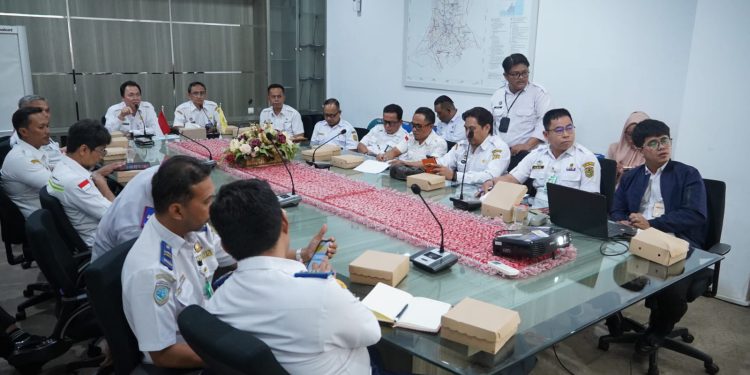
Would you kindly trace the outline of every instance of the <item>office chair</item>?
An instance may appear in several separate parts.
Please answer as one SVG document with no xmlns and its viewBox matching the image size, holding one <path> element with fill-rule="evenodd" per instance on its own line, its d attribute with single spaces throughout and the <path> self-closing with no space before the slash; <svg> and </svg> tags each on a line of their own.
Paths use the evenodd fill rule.
<svg viewBox="0 0 750 375">
<path fill-rule="evenodd" d="M 254 375 L 258 374 L 277 375 L 288 374 L 275 358 L 270 348 L 262 341 L 250 333 L 236 329 L 217 318 L 198 305 L 192 305 L 185 308 L 178 318 L 178 325 L 183 337 L 190 346 L 203 360 L 211 373 L 235 375 Z"/>
<path fill-rule="evenodd" d="M 60 201 L 55 197 L 50 194 L 47 190 L 47 185 L 40 189 L 39 195 L 42 208 L 49 210 L 52 216 L 55 226 L 60 234 L 67 247 L 75 254 L 81 254 L 84 258 L 86 254 L 90 259 L 90 249 L 70 222 Z M 83 259 L 86 261 L 89 259 Z"/>
<path fill-rule="evenodd" d="M 456 142 L 454 142 L 446 140 L 447 146 L 447 150 L 449 151 L 455 146 Z"/>
<path fill-rule="evenodd" d="M 374 118 L 374 119 L 370 121 L 366 129 L 367 129 L 368 132 L 374 127 L 378 125 L 382 125 L 383 123 L 383 122 L 382 118 Z"/>
<path fill-rule="evenodd" d="M 8 137 L 4 137 L 4 139 L 0 141 L 0 168 L 4 162 L 5 158 L 12 148 L 10 144 L 10 136 L 6 136 Z"/>
<path fill-rule="evenodd" d="M 611 210 L 613 204 L 616 185 L 617 162 L 611 159 L 599 158 L 598 161 L 600 165 L 600 193 L 605 195 L 607 203 L 607 213 Z"/>
<path fill-rule="evenodd" d="M 720 242 L 723 225 L 725 205 L 726 186 L 724 182 L 715 180 L 704 179 L 707 199 L 707 234 L 704 246 L 709 252 L 724 256 L 731 250 L 731 246 Z M 655 375 L 659 373 L 657 361 L 659 349 L 666 349 L 678 352 L 704 362 L 705 371 L 710 374 L 716 374 L 720 369 L 713 361 L 711 356 L 688 344 L 693 342 L 694 337 L 687 328 L 676 327 L 665 339 L 660 348 L 650 353 L 648 375 Z M 717 294 L 720 269 L 720 261 L 715 263 L 713 269 L 707 268 L 700 271 L 693 275 L 688 294 L 688 303 L 701 296 L 713 297 Z M 610 343 L 635 343 L 645 334 L 646 326 L 631 319 L 623 317 L 621 312 L 616 313 L 620 319 L 625 330 L 633 330 L 635 333 L 613 334 L 599 337 L 598 348 L 607 351 Z M 675 340 L 679 336 L 683 342 Z"/>
<path fill-rule="evenodd" d="M 358 138 L 359 141 L 363 141 L 361 140 L 369 133 L 369 129 L 356 127 L 354 128 L 357 134 Z"/>
<path fill-rule="evenodd" d="M 45 209 L 40 209 L 31 214 L 26 223 L 26 233 L 31 248 L 40 269 L 56 293 L 57 305 L 55 311 L 57 319 L 53 332 L 49 337 L 57 340 L 63 345 L 70 346 L 74 343 L 90 339 L 94 339 L 89 345 L 88 352 L 90 359 L 66 364 L 66 373 L 85 367 L 97 367 L 104 358 L 94 342 L 101 334 L 88 302 L 82 275 L 79 269 L 79 263 L 61 239 L 54 224 L 51 213 Z"/>
</svg>

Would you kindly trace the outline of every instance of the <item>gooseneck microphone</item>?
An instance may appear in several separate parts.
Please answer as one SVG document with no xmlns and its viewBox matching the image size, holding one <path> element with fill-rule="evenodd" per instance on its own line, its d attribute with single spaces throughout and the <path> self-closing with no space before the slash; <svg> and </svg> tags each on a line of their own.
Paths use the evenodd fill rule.
<svg viewBox="0 0 750 375">
<path fill-rule="evenodd" d="M 466 175 L 466 171 L 468 164 L 468 156 L 471 148 L 471 144 L 470 143 L 473 138 L 474 134 L 473 129 L 468 132 L 467 136 L 467 140 L 469 143 L 467 145 L 467 149 L 463 161 L 464 159 L 464 168 L 462 174 L 461 184 L 460 191 L 460 195 L 459 199 L 463 200 L 464 198 L 463 192 L 465 176 Z"/>
<path fill-rule="evenodd" d="M 334 136 L 330 138 L 324 142 L 314 149 L 312 156 L 312 160 L 307 162 L 308 166 L 309 165 L 315 166 L 315 168 L 322 169 L 328 169 L 332 166 L 331 165 L 330 163 L 320 164 L 322 163 L 316 163 L 315 160 L 315 155 L 318 149 L 319 149 L 324 145 L 335 139 L 337 137 L 346 133 L 346 129 L 342 129 L 341 131 Z"/>
<path fill-rule="evenodd" d="M 481 201 L 476 199 L 464 199 L 464 184 L 468 163 L 468 159 L 469 153 L 471 149 L 471 143 L 470 143 L 474 136 L 473 129 L 468 131 L 467 138 L 468 143 L 467 148 L 463 161 L 464 161 L 464 166 L 462 174 L 459 198 L 452 197 L 449 199 L 453 202 L 454 208 L 462 210 L 471 211 L 481 208 Z"/>
<path fill-rule="evenodd" d="M 287 161 L 276 145 L 276 138 L 271 132 L 266 132 L 266 136 L 270 141 L 276 151 L 280 156 L 283 164 L 285 168 L 289 175 L 292 187 L 291 193 L 285 193 L 276 196 L 282 208 L 292 207 L 298 205 L 302 199 L 302 197 L 296 194 L 293 176 L 287 164 Z"/>
<path fill-rule="evenodd" d="M 177 128 L 173 128 L 170 130 L 170 134 L 176 134 L 189 140 L 205 149 L 209 155 L 207 160 L 202 161 L 202 164 L 209 166 L 212 168 L 215 167 L 216 163 L 212 156 L 210 149 L 196 140 L 182 133 Z"/>
<path fill-rule="evenodd" d="M 420 251 L 410 256 L 410 260 L 416 267 L 435 273 L 449 268 L 457 262 L 458 258 L 455 254 L 445 251 L 444 246 L 444 230 L 442 225 L 439 220 L 421 194 L 421 187 L 415 183 L 410 186 L 412 192 L 417 195 L 418 195 L 433 217 L 439 226 L 441 235 L 440 247 Z"/>
</svg>

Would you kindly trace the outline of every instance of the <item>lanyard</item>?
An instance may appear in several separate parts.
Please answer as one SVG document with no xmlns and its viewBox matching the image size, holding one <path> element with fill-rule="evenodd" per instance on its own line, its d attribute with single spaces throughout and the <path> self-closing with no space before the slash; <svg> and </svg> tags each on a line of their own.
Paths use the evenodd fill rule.
<svg viewBox="0 0 750 375">
<path fill-rule="evenodd" d="M 507 111 L 507 117 L 511 116 L 510 115 L 510 111 L 512 107 L 515 103 L 518 98 L 525 90 L 526 89 L 522 90 L 515 96 L 515 97 L 513 101 L 510 105 L 509 107 L 507 104 L 507 93 L 508 92 L 504 93 L 504 100 L 506 105 Z"/>
</svg>

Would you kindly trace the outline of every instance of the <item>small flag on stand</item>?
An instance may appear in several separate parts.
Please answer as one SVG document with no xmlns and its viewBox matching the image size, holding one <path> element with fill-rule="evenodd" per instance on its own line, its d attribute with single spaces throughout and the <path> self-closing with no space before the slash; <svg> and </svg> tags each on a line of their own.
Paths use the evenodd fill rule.
<svg viewBox="0 0 750 375">
<path fill-rule="evenodd" d="M 225 135 L 228 124 L 222 108 L 220 103 L 218 107 L 217 111 L 219 115 L 220 131 L 223 135 L 224 133 Z"/>
<path fill-rule="evenodd" d="M 161 130 L 164 135 L 170 134 L 170 127 L 166 118 L 164 114 L 164 106 L 161 106 L 161 110 L 158 116 L 158 123 Z"/>
</svg>

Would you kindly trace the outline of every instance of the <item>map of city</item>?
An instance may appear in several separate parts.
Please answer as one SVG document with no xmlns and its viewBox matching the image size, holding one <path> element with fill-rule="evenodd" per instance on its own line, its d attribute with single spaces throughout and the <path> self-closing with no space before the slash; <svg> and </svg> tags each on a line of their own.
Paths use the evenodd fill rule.
<svg viewBox="0 0 750 375">
<path fill-rule="evenodd" d="M 536 12 L 539 0 L 438 0 L 426 1 L 408 0 L 406 4 L 406 16 L 404 85 L 409 86 L 435 88 L 484 93 L 491 93 L 503 82 L 501 60 L 510 53 L 521 52 L 533 60 L 533 46 L 536 27 Z"/>
</svg>

